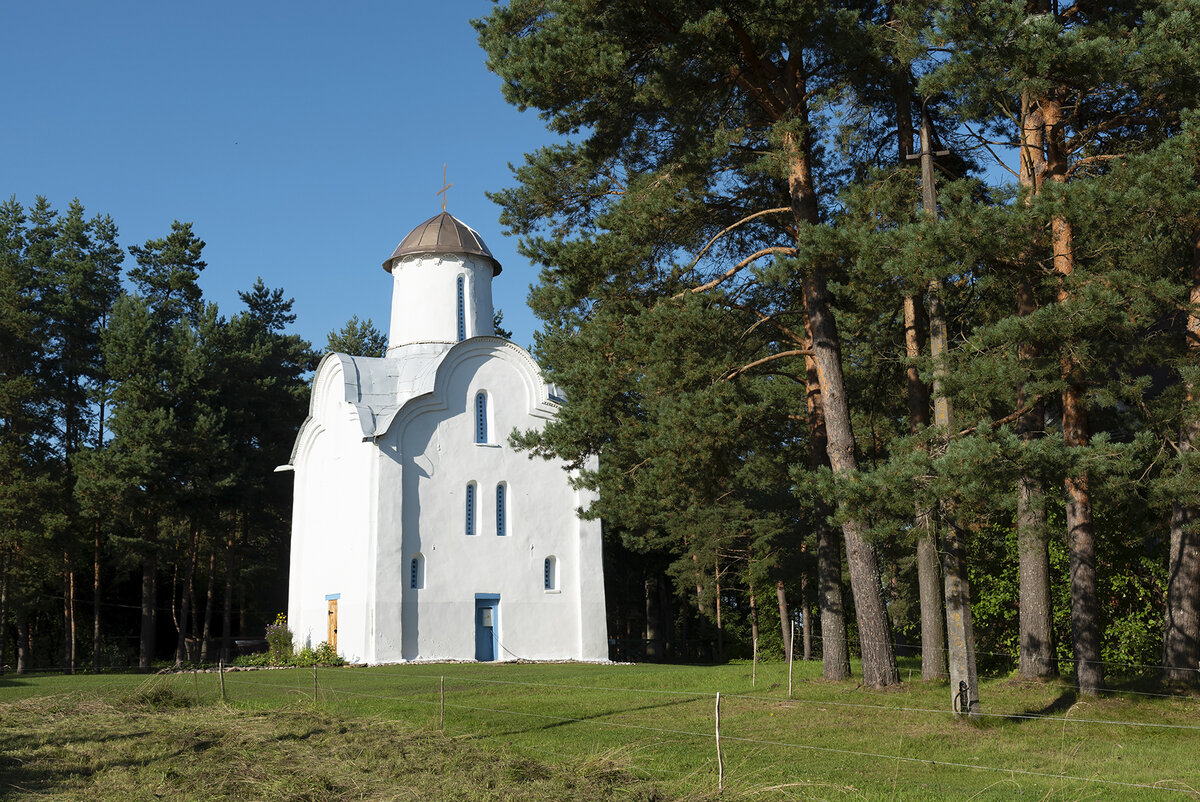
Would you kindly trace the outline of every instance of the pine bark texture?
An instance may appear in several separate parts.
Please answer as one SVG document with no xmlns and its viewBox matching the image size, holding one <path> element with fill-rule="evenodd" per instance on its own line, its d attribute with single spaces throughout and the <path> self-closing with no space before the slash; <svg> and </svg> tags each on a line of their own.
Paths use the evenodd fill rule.
<svg viewBox="0 0 1200 802">
<path fill-rule="evenodd" d="M 945 555 L 944 584 L 948 666 L 953 712 L 975 716 L 979 714 L 979 697 L 970 591 L 963 533 L 950 508 L 943 513 L 946 524 L 943 543 Z M 933 281 L 929 289 L 931 355 L 934 361 L 934 399 L 935 423 L 947 438 L 953 426 L 952 405 L 942 388 L 948 344 L 945 316 L 941 305 L 939 282 Z"/>
<path fill-rule="evenodd" d="M 817 540 L 818 576 L 818 604 L 820 611 L 823 679 L 834 681 L 846 679 L 850 673 L 841 577 L 841 540 L 837 531 L 828 524 L 828 506 L 818 498 L 814 511 L 814 522 Z M 827 455 L 824 410 L 815 361 L 811 356 L 805 358 L 807 393 L 806 405 L 810 451 L 810 469 L 815 471 L 827 464 Z M 811 350 L 811 335 L 807 330 L 806 320 L 807 350 Z M 790 628 L 785 638 L 790 639 Z"/>
<path fill-rule="evenodd" d="M 919 499 L 915 505 L 913 529 L 916 535 L 916 552 L 921 634 L 922 679 L 927 682 L 947 678 L 941 573 L 938 555 L 935 522 L 926 504 Z M 929 427 L 929 388 L 921 378 L 917 364 L 924 346 L 926 321 L 918 295 L 909 293 L 903 299 L 906 359 L 905 379 L 910 433 L 916 435 Z M 911 77 L 906 69 L 894 82 L 899 163 L 902 167 L 911 156 L 913 140 Z"/>
<path fill-rule="evenodd" d="M 803 282 L 807 309 L 812 328 L 813 348 L 825 414 L 827 449 L 831 468 L 835 474 L 850 473 L 857 469 L 848 403 L 843 384 L 838 340 L 822 269 L 814 264 Z M 855 518 L 848 518 L 842 528 L 858 626 L 863 666 L 863 681 L 868 686 L 881 687 L 898 683 L 899 677 L 892 645 L 890 627 L 882 598 L 877 557 L 874 547 L 865 539 L 861 525 Z"/>
<path fill-rule="evenodd" d="M 1172 508 L 1168 583 L 1163 652 L 1164 679 L 1170 683 L 1192 685 L 1200 684 L 1200 585 L 1200 527 L 1195 508 L 1175 503 Z"/>
<path fill-rule="evenodd" d="M 915 508 L 914 524 L 917 540 L 916 547 L 921 630 L 922 679 L 929 682 L 947 677 L 941 579 L 937 547 L 936 531 L 932 514 L 925 504 L 918 501 Z M 906 371 L 906 384 L 911 434 L 918 434 L 929 426 L 929 395 L 927 386 L 920 378 L 915 361 L 920 358 L 922 346 L 922 320 L 921 307 L 914 296 L 905 296 L 904 304 L 906 355 L 910 361 Z"/>
<path fill-rule="evenodd" d="M 1018 673 L 1024 679 L 1048 678 L 1058 675 L 1052 633 L 1052 604 L 1049 592 L 1050 576 L 1049 572 L 1048 539 L 1045 522 L 1044 495 L 1038 483 L 1027 477 L 1018 479 L 1017 532 L 1019 571 L 1019 656 Z"/>
<path fill-rule="evenodd" d="M 1100 691 L 1103 680 L 1101 656 L 1094 527 L 1088 477 L 1083 471 L 1064 478 L 1070 567 L 1071 621 L 1076 680 L 1080 693 L 1095 695 Z M 1088 429 L 1084 395 L 1086 391 L 1079 366 L 1067 351 L 1060 359 L 1061 374 L 1065 384 L 1062 394 L 1062 422 L 1064 442 L 1068 448 L 1082 448 L 1088 444 Z M 1046 175 L 1048 180 L 1061 183 L 1066 181 L 1068 159 L 1064 116 L 1060 102 L 1051 95 L 1045 95 L 1040 103 L 1046 130 L 1047 154 Z M 1071 303 L 1072 296 L 1068 283 L 1074 268 L 1075 259 L 1072 223 L 1061 213 L 1056 213 L 1051 219 L 1051 240 L 1054 272 L 1060 281 L 1056 300 L 1061 304 Z"/>
<path fill-rule="evenodd" d="M 790 620 L 790 616 L 784 586 L 782 580 L 776 580 L 776 592 L 779 611 L 784 656 L 785 660 L 791 652 L 791 645 L 790 641 L 791 635 L 789 624 Z"/>
<path fill-rule="evenodd" d="M 811 609 L 809 593 L 809 581 L 807 575 L 802 579 L 801 594 L 802 652 L 802 659 L 807 661 L 812 659 L 812 630 Z"/>
<path fill-rule="evenodd" d="M 1046 525 L 1044 490 L 1030 474 L 1018 476 L 1016 522 L 1018 546 L 1019 581 L 1019 650 L 1018 675 L 1027 679 L 1049 678 L 1057 675 L 1053 638 L 1048 544 L 1049 532 Z M 1044 149 L 1043 122 L 1040 110 L 1025 93 L 1022 98 L 1019 183 L 1029 197 L 1040 192 L 1046 165 Z M 1030 407 L 1018 420 L 1018 436 L 1026 445 L 1042 435 L 1043 409 L 1041 403 L 1032 403 L 1023 382 L 1018 388 L 1017 399 L 1018 409 Z M 1030 274 L 1031 268 L 1027 268 L 1018 285 L 1017 309 L 1019 317 L 1027 317 L 1037 310 L 1038 302 Z M 1018 344 L 1018 358 L 1027 365 L 1038 356 L 1041 350 L 1037 343 L 1025 341 Z"/>
<path fill-rule="evenodd" d="M 942 516 L 946 524 L 944 539 L 945 556 L 944 575 L 944 592 L 946 611 L 947 658 L 951 684 L 952 708 L 955 712 L 975 716 L 980 712 L 970 591 L 963 533 L 952 506 L 947 503 Z M 942 284 L 941 279 L 931 279 L 927 291 L 929 310 L 930 352 L 933 365 L 933 397 L 934 423 L 947 443 L 953 432 L 952 401 L 945 391 L 949 351 L 947 321 L 941 298 Z M 928 219 L 938 219 L 933 163 L 932 126 L 928 112 L 923 109 L 920 133 L 923 206 Z"/>
<path fill-rule="evenodd" d="M 1172 506 L 1163 651 L 1164 679 L 1177 684 L 1200 684 L 1200 509 L 1176 502 Z M 1200 316 L 1193 311 L 1200 307 L 1200 229 L 1194 235 L 1192 255 L 1192 281 L 1190 291 L 1191 312 L 1186 323 L 1187 351 L 1193 362 L 1200 351 Z M 1200 421 L 1185 420 L 1181 433 L 1179 447 L 1182 452 L 1193 452 L 1200 438 Z M 1186 385 L 1185 403 L 1188 414 L 1192 414 L 1197 400 L 1197 388 L 1190 382 Z"/>
</svg>

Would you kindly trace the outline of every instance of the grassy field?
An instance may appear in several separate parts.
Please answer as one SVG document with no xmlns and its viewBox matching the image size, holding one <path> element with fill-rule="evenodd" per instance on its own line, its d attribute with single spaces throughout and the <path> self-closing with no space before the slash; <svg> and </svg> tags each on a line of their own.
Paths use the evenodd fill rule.
<svg viewBox="0 0 1200 802">
<path fill-rule="evenodd" d="M 218 674 L 0 677 L 0 792 L 14 798 L 38 795 L 85 799 L 519 799 L 523 802 L 565 799 L 1147 799 L 1200 797 L 1200 697 L 1155 695 L 1152 688 L 1127 688 L 1100 699 L 1076 699 L 1068 685 L 986 681 L 980 690 L 986 716 L 974 723 L 948 715 L 949 688 L 915 681 L 884 692 L 819 680 L 819 664 L 796 664 L 793 697 L 788 699 L 786 665 L 760 665 L 754 683 L 748 663 L 716 666 L 525 664 L 432 664 L 317 670 L 312 668 L 226 673 L 224 704 Z M 718 793 L 714 716 L 716 691 L 720 694 L 724 790 Z"/>
</svg>

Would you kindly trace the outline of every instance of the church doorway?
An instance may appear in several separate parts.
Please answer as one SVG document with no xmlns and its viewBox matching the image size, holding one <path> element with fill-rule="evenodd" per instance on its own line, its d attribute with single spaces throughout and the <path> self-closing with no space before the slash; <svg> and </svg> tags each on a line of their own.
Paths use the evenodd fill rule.
<svg viewBox="0 0 1200 802">
<path fill-rule="evenodd" d="M 476 594 L 475 615 L 475 660 L 483 662 L 490 662 L 496 660 L 498 641 L 498 618 L 499 594 Z"/>
<path fill-rule="evenodd" d="M 338 599 L 330 599 L 328 602 L 328 626 L 327 641 L 335 654 L 337 650 L 338 614 Z"/>
</svg>

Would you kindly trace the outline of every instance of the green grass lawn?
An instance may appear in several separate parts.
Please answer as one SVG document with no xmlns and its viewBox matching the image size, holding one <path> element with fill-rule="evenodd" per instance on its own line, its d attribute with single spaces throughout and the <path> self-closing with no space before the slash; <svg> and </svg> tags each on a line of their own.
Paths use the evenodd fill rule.
<svg viewBox="0 0 1200 802">
<path fill-rule="evenodd" d="M 65 798 L 478 799 L 968 799 L 1119 799 L 1200 797 L 1200 697 L 1154 695 L 1151 688 L 1131 689 L 1098 699 L 1078 699 L 1065 683 L 1026 684 L 992 679 L 980 687 L 985 716 L 975 723 L 948 715 L 949 687 L 912 680 L 891 691 L 821 681 L 819 663 L 796 664 L 792 699 L 788 698 L 786 664 L 760 664 L 754 684 L 749 663 L 714 666 L 533 664 L 435 664 L 318 670 L 302 669 L 226 673 L 224 705 L 217 674 L 1 677 L 0 682 L 0 794 L 51 794 Z M 714 710 L 716 691 L 720 694 L 724 791 L 718 794 Z M 445 728 L 442 732 L 440 684 L 445 679 Z"/>
</svg>

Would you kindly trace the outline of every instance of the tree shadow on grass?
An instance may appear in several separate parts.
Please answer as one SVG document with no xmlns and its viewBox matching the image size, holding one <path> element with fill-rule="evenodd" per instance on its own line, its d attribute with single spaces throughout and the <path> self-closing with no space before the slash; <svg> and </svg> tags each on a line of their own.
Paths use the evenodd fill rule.
<svg viewBox="0 0 1200 802">
<path fill-rule="evenodd" d="M 502 731 L 496 730 L 485 733 L 475 733 L 461 737 L 465 740 L 485 740 L 502 734 L 511 735 L 550 730 L 576 723 L 593 721 L 620 714 L 664 709 L 696 702 L 706 698 L 702 694 L 695 697 L 676 699 L 669 701 L 632 707 L 614 708 L 589 714 L 582 714 L 571 716 L 523 711 L 497 711 L 497 715 L 529 719 L 531 723 L 529 727 L 506 728 Z M 486 715 L 487 711 L 477 709 L 472 711 L 479 715 Z M 546 721 L 543 717 L 552 717 L 556 720 Z"/>
<path fill-rule="evenodd" d="M 1077 701 L 1078 695 L 1074 689 L 1063 689 L 1057 697 L 1048 703 L 1040 707 L 1028 709 L 1017 715 L 1006 717 L 1009 722 L 1029 722 L 1038 717 L 1043 717 L 1061 714 L 1065 714 Z"/>
</svg>

